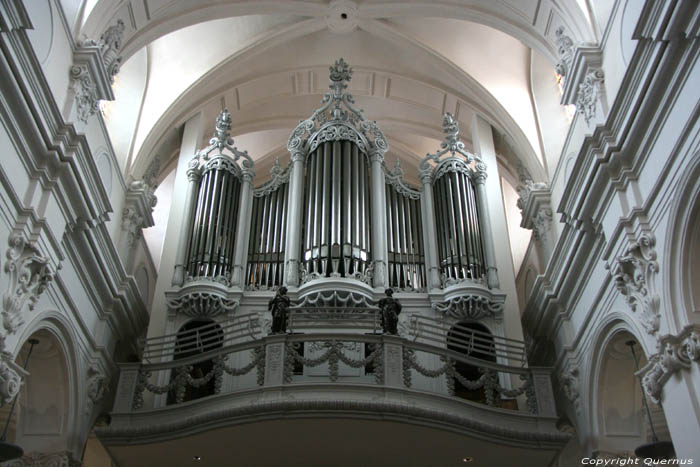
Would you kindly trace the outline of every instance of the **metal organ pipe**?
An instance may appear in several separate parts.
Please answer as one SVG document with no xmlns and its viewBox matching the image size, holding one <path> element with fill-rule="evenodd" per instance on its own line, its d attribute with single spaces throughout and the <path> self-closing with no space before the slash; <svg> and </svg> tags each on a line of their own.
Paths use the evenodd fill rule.
<svg viewBox="0 0 700 467">
<path fill-rule="evenodd" d="M 211 159 L 204 165 L 197 195 L 194 217 L 188 248 L 186 271 L 189 276 L 196 277 L 204 276 L 209 277 L 223 276 L 228 278 L 232 271 L 233 242 L 237 232 L 238 208 L 241 185 L 239 175 L 225 156 L 219 156 Z"/>
<path fill-rule="evenodd" d="M 253 192 L 252 223 L 249 240 L 248 251 L 248 265 L 245 286 L 250 289 L 267 289 L 282 285 L 284 277 L 284 255 L 287 238 L 286 234 L 289 182 L 285 181 L 279 183 L 276 187 L 267 189 L 264 185 Z"/>
<path fill-rule="evenodd" d="M 401 192 L 388 181 L 385 186 L 386 202 L 386 215 L 389 282 L 390 287 L 403 290 L 422 290 L 426 289 L 425 265 L 425 255 L 423 249 L 422 221 L 419 192 L 415 191 L 413 197 Z"/>
<path fill-rule="evenodd" d="M 461 159 L 451 158 L 441 163 L 435 170 L 438 175 L 433 186 L 438 243 L 439 262 L 440 272 L 446 281 L 466 279 L 479 279 L 484 276 L 485 270 L 482 242 L 479 226 L 479 213 L 477 207 L 474 185 L 471 178 L 472 170 Z"/>
<path fill-rule="evenodd" d="M 352 141 L 324 141 L 308 155 L 304 200 L 307 219 L 305 225 L 302 257 L 303 267 L 307 275 L 350 277 L 364 273 L 370 261 L 369 212 L 369 172 L 365 154 Z"/>
</svg>

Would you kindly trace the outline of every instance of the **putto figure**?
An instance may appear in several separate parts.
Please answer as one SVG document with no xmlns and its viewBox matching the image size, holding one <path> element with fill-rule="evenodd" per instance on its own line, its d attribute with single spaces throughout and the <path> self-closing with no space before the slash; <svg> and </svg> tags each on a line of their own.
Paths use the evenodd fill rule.
<svg viewBox="0 0 700 467">
<path fill-rule="evenodd" d="M 287 287 L 280 287 L 275 296 L 270 301 L 268 305 L 268 309 L 272 314 L 272 323 L 271 334 L 286 333 L 287 317 L 287 311 L 290 305 L 290 298 L 286 296 L 287 292 Z"/>
<path fill-rule="evenodd" d="M 397 299 L 392 298 L 393 290 L 389 288 L 385 290 L 386 299 L 384 298 L 379 301 L 379 305 L 382 315 L 382 326 L 384 334 L 390 334 L 394 335 L 398 334 L 397 328 L 398 322 L 398 316 L 401 311 L 401 306 Z"/>
</svg>

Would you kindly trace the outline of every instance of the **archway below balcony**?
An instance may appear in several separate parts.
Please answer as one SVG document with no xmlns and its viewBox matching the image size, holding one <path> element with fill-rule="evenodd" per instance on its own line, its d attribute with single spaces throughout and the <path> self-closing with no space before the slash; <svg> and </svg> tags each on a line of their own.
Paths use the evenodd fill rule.
<svg viewBox="0 0 700 467">
<path fill-rule="evenodd" d="M 491 332 L 485 325 L 472 321 L 463 321 L 452 326 L 447 336 L 447 348 L 471 358 L 492 362 L 496 362 L 495 347 L 493 336 Z M 484 387 L 472 390 L 465 387 L 455 376 L 454 381 L 454 396 L 481 403 L 486 403 L 486 395 Z M 455 370 L 460 376 L 468 381 L 477 381 L 483 374 L 479 367 L 469 363 L 457 361 L 455 365 Z"/>
<path fill-rule="evenodd" d="M 55 333 L 56 329 L 42 328 L 35 332 L 25 341 L 16 357 L 17 364 L 27 367 L 29 374 L 24 380 L 15 411 L 15 425 L 8 433 L 7 439 L 21 446 L 26 454 L 37 453 L 49 454 L 70 451 L 72 441 L 67 428 L 72 425 L 70 403 L 72 394 L 75 394 L 75 388 L 71 385 L 69 360 L 66 354 L 65 342 Z"/>
<path fill-rule="evenodd" d="M 177 334 L 173 360 L 180 360 L 222 347 L 224 339 L 224 334 L 220 325 L 213 320 L 198 318 L 189 321 L 182 325 Z M 170 404 L 189 401 L 216 394 L 216 388 L 215 361 L 211 359 L 190 364 L 191 369 L 188 373 L 189 379 L 196 381 L 185 385 L 184 393 L 179 396 L 177 388 L 172 389 L 168 394 L 167 403 Z M 178 376 L 174 372 L 171 376 L 171 382 Z M 183 400 L 177 400 L 180 396 Z M 206 381 L 197 382 L 202 379 Z"/>
</svg>

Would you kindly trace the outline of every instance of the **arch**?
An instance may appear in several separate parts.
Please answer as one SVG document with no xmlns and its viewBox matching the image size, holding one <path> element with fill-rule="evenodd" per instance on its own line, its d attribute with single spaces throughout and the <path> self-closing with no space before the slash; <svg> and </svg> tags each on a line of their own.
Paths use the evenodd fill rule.
<svg viewBox="0 0 700 467">
<path fill-rule="evenodd" d="M 183 324 L 177 332 L 173 360 L 180 360 L 223 347 L 224 334 L 220 325 L 210 318 L 194 318 Z M 202 398 L 216 393 L 216 375 L 208 376 L 215 371 L 214 359 L 196 362 L 192 364 L 188 374 L 191 379 L 210 378 L 201 385 L 186 384 L 182 401 L 178 401 L 177 390 L 171 390 L 168 394 L 167 401 L 168 405 Z M 171 382 L 178 376 L 174 372 L 171 376 Z"/>
<path fill-rule="evenodd" d="M 669 268 L 668 274 L 663 274 L 663 293 L 661 294 L 663 307 L 669 317 L 669 332 L 674 334 L 687 325 L 700 323 L 700 314 L 694 310 L 700 310 L 700 287 L 696 287 L 700 280 L 700 264 L 697 260 L 700 255 L 700 150 L 691 156 L 681 175 L 669 214 L 670 221 L 667 225 L 665 247 L 663 253 L 663 267 Z"/>
<path fill-rule="evenodd" d="M 657 436 L 659 440 L 671 440 L 663 408 L 652 403 L 645 398 L 639 380 L 635 373 L 648 362 L 640 347 L 639 342 L 631 333 L 622 326 L 617 326 L 606 337 L 600 352 L 599 364 L 593 369 L 593 388 L 596 402 L 592 409 L 596 419 L 593 433 L 597 434 L 594 444 L 600 452 L 633 452 L 637 447 L 652 441 L 653 436 Z"/>
<path fill-rule="evenodd" d="M 581 366 L 581 379 L 584 383 L 581 387 L 582 392 L 581 397 L 583 412 L 583 419 L 589 425 L 587 429 L 579 430 L 579 433 L 589 433 L 591 438 L 587 440 L 584 445 L 589 445 L 590 449 L 595 449 L 595 445 L 601 437 L 601 418 L 598 409 L 600 405 L 600 375 L 605 357 L 605 351 L 612 340 L 621 333 L 625 333 L 639 344 L 636 348 L 641 369 L 643 363 L 648 357 L 656 352 L 656 343 L 655 339 L 648 338 L 648 335 L 629 314 L 618 310 L 612 310 L 606 314 L 604 318 L 595 325 L 588 340 L 589 357 Z"/>
<path fill-rule="evenodd" d="M 123 51 L 125 59 L 158 38 L 180 29 L 202 22 L 245 15 L 279 13 L 317 19 L 326 24 L 325 16 L 330 13 L 326 4 L 313 5 L 308 2 L 290 1 L 283 8 L 279 8 L 279 2 L 261 0 L 223 4 L 219 2 L 199 2 L 198 7 L 194 9 L 188 1 L 173 1 L 165 8 L 146 13 L 145 17 L 138 20 L 140 27 L 136 30 L 128 28 L 124 42 Z M 504 8 L 501 3 L 485 2 L 477 7 L 466 5 L 462 6 L 452 3 L 437 1 L 432 3 L 420 2 L 407 2 L 397 3 L 383 2 L 367 5 L 360 5 L 361 13 L 360 27 L 364 21 L 382 18 L 428 16 L 471 21 L 488 26 L 510 35 L 554 60 L 556 50 L 540 30 L 533 26 L 532 18 L 528 18 L 515 8 Z M 585 13 L 574 0 L 557 0 L 552 6 L 551 14 L 564 24 L 577 41 L 594 41 L 594 35 Z M 98 2 L 87 14 L 81 33 L 90 37 L 99 37 L 101 32 L 120 18 L 132 16 L 134 12 L 126 6 L 103 0 Z"/>
<path fill-rule="evenodd" d="M 448 349 L 458 352 L 470 357 L 496 363 L 495 347 L 493 334 L 487 326 L 476 321 L 461 321 L 451 327 L 447 335 L 446 344 Z M 455 376 L 454 383 L 454 396 L 481 403 L 486 403 L 486 393 L 483 387 L 473 390 L 467 389 Z M 455 365 L 456 372 L 468 381 L 474 381 L 482 377 L 482 371 L 476 366 L 469 363 L 457 361 Z"/>
<path fill-rule="evenodd" d="M 79 452 L 84 440 L 78 439 L 72 434 L 79 421 L 79 402 L 84 396 L 84 389 L 78 383 L 79 361 L 75 346 L 76 338 L 66 318 L 57 311 L 49 310 L 41 313 L 26 327 L 19 341 L 23 344 L 17 348 L 16 359 L 20 365 L 24 365 L 30 346 L 29 339 L 38 339 L 38 343 L 34 346 L 28 365 L 29 376 L 25 378 L 18 403 L 18 407 L 15 442 L 23 447 L 26 452 L 50 452 L 67 451 L 75 453 Z"/>
</svg>

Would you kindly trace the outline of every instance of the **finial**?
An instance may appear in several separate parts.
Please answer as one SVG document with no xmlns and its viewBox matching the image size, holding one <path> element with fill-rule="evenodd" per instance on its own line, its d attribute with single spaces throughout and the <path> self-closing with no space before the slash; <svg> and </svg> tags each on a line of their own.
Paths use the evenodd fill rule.
<svg viewBox="0 0 700 467">
<path fill-rule="evenodd" d="M 224 109 L 219 115 L 216 120 L 215 135 L 210 144 L 216 143 L 220 151 L 228 144 L 232 144 L 230 136 L 230 131 L 232 127 L 232 119 L 231 115 L 227 109 Z"/>
<path fill-rule="evenodd" d="M 281 165 L 280 157 L 278 156 L 277 156 L 270 170 L 270 173 L 273 178 L 283 173 L 285 171 L 284 170 Z"/>
<path fill-rule="evenodd" d="M 331 82 L 330 87 L 333 90 L 338 83 L 350 82 L 353 71 L 351 67 L 345 62 L 343 58 L 338 59 L 340 60 L 336 60 L 333 66 L 329 67 L 330 73 L 330 78 Z M 343 84 L 344 89 L 347 85 Z"/>
<path fill-rule="evenodd" d="M 459 150 L 464 148 L 464 144 L 459 141 L 459 130 L 458 123 L 454 116 L 448 112 L 444 114 L 443 121 L 443 132 L 446 134 L 445 141 L 441 143 L 441 147 L 450 151 L 454 155 Z"/>
</svg>

